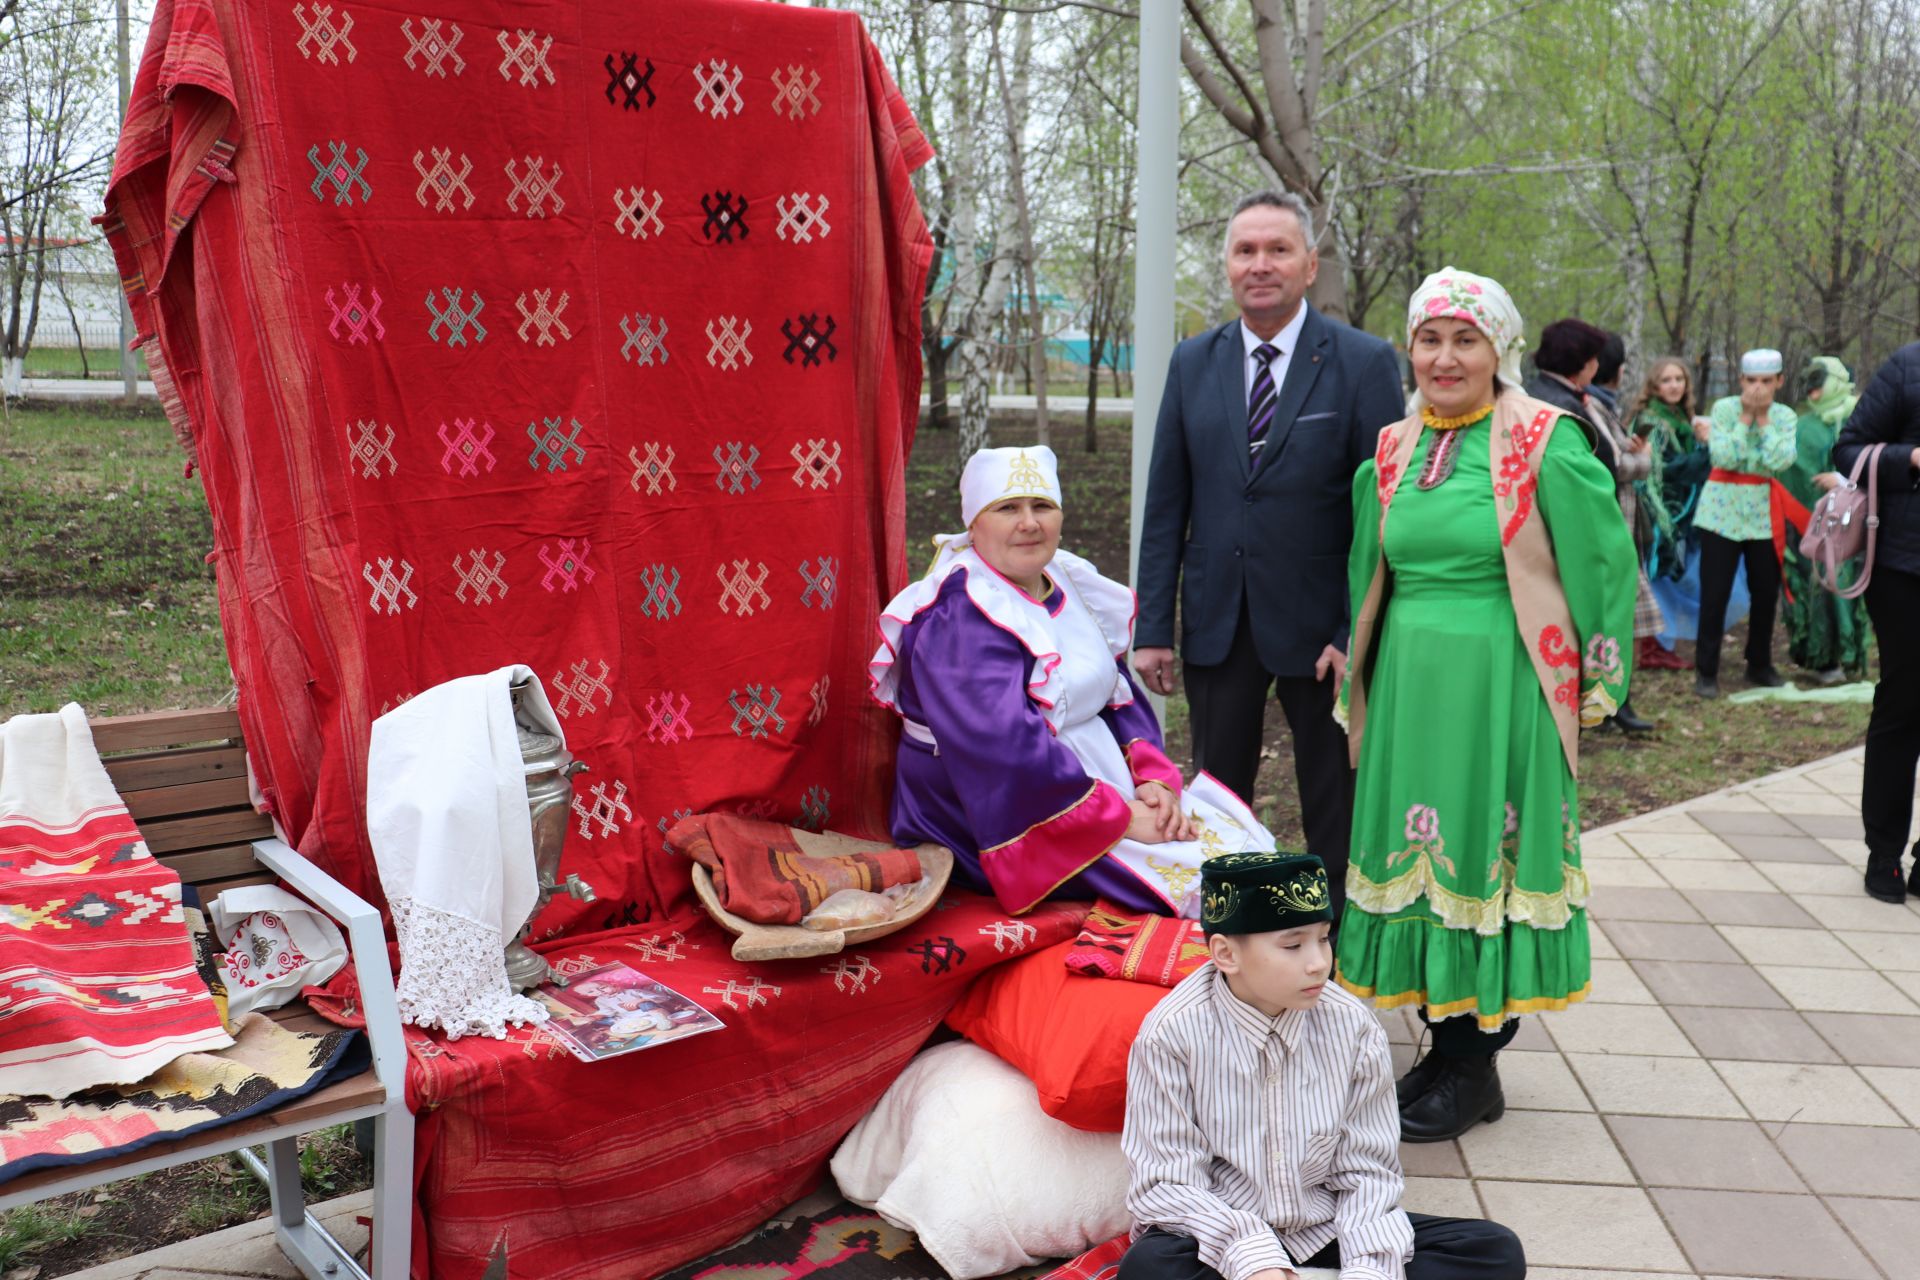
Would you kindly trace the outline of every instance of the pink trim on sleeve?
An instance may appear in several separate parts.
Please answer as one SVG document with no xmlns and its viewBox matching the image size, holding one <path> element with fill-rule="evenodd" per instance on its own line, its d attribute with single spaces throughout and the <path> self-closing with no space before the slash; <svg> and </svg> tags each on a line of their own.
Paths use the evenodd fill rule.
<svg viewBox="0 0 1920 1280">
<path fill-rule="evenodd" d="M 1132 817 L 1129 801 L 1115 786 L 1096 780 L 1084 797 L 1062 812 L 1031 827 L 1015 839 L 980 851 L 982 869 L 1000 904 L 1012 914 L 1022 914 L 1034 908 L 1052 892 L 1107 854 L 1124 836 Z"/>
<path fill-rule="evenodd" d="M 1124 744 L 1123 750 L 1136 787 L 1149 781 L 1162 783 L 1172 791 L 1177 799 L 1183 794 L 1183 780 L 1180 772 L 1160 747 L 1143 738 L 1136 738 Z"/>
</svg>

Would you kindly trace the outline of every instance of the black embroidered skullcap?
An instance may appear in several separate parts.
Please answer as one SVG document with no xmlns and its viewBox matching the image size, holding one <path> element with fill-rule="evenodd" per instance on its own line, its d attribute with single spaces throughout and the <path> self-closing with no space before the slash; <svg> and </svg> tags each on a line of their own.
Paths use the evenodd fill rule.
<svg viewBox="0 0 1920 1280">
<path fill-rule="evenodd" d="M 1227 854 L 1208 859 L 1202 866 L 1202 922 L 1204 934 L 1243 934 L 1282 931 L 1333 919 L 1326 867 L 1317 856 L 1305 853 L 1275 851 Z"/>
</svg>

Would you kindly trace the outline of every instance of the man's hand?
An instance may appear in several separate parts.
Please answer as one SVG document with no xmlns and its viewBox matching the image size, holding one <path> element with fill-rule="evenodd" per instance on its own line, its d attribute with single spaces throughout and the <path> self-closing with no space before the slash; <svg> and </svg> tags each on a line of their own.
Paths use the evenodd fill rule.
<svg viewBox="0 0 1920 1280">
<path fill-rule="evenodd" d="M 1840 486 L 1846 479 L 1837 472 L 1825 472 L 1817 474 L 1813 477 L 1813 483 L 1823 491 L 1830 491 Z"/>
<path fill-rule="evenodd" d="M 1911 467 L 1916 470 L 1920 470 L 1920 447 L 1916 447 L 1911 454 L 1910 461 Z"/>
<path fill-rule="evenodd" d="M 1346 654 L 1332 645 L 1327 645 L 1315 663 L 1315 680 L 1325 680 L 1331 670 L 1336 689 L 1344 679 L 1346 668 Z"/>
<path fill-rule="evenodd" d="M 1136 801 L 1154 811 L 1157 831 L 1161 840 L 1186 841 L 1197 838 L 1198 832 L 1191 818 L 1180 809 L 1178 798 L 1169 787 L 1157 781 L 1147 781 L 1136 787 Z"/>
<path fill-rule="evenodd" d="M 1249 1280 L 1299 1280 L 1298 1274 L 1293 1270 L 1285 1268 L 1268 1268 L 1255 1273 Z"/>
<path fill-rule="evenodd" d="M 1747 386 L 1742 389 L 1740 397 L 1742 419 L 1752 426 L 1765 426 L 1775 396 L 1769 386 Z"/>
<path fill-rule="evenodd" d="M 1650 444 L 1646 437 L 1636 435 L 1628 438 L 1625 443 L 1626 451 L 1632 453 L 1643 453 L 1648 451 Z"/>
<path fill-rule="evenodd" d="M 1164 695 L 1172 694 L 1174 687 L 1175 671 L 1174 650 L 1170 648 L 1137 648 L 1134 655 L 1134 666 L 1148 692 Z"/>
</svg>

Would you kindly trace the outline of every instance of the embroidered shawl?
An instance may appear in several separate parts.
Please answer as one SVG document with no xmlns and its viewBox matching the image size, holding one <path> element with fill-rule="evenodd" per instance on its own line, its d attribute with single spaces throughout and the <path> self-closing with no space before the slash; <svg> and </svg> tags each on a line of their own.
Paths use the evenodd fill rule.
<svg viewBox="0 0 1920 1280">
<path fill-rule="evenodd" d="M 1549 436 L 1563 418 L 1561 409 L 1509 390 L 1496 398 L 1490 434 L 1492 484 L 1506 570 L 1519 629 L 1547 700 L 1571 772 L 1577 779 L 1579 727 L 1596 725 L 1617 709 L 1619 698 L 1607 685 L 1624 682 L 1624 670 L 1616 645 L 1610 656 L 1607 637 L 1595 635 L 1584 656 L 1560 578 L 1551 535 L 1535 504 L 1540 468 Z M 1348 659 L 1347 716 L 1351 761 L 1357 768 L 1366 712 L 1365 666 L 1387 598 L 1389 572 L 1383 552 L 1376 560 L 1367 594 L 1354 615 Z M 1376 456 L 1382 542 L 1389 509 L 1425 428 L 1417 413 L 1381 430 Z"/>
</svg>

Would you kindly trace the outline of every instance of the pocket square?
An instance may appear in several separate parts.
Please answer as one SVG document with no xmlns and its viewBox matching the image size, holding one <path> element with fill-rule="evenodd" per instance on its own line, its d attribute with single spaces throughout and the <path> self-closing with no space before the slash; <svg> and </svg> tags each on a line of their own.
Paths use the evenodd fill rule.
<svg viewBox="0 0 1920 1280">
<path fill-rule="evenodd" d="M 1336 417 L 1339 411 L 1324 411 L 1322 412 L 1298 416 L 1295 420 L 1296 424 Z"/>
</svg>

